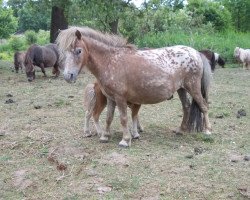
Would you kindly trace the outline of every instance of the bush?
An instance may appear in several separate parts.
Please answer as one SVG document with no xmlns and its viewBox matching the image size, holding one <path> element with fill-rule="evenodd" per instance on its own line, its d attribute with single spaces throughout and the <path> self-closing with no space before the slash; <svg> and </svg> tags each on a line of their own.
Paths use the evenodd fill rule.
<svg viewBox="0 0 250 200">
<path fill-rule="evenodd" d="M 23 49 L 24 43 L 22 39 L 18 36 L 12 36 L 9 41 L 9 44 L 11 48 L 15 51 L 19 51 Z"/>
<path fill-rule="evenodd" d="M 44 45 L 49 43 L 50 39 L 50 32 L 49 31 L 39 30 L 38 35 L 37 33 L 38 39 L 37 43 L 40 45 Z"/>
<path fill-rule="evenodd" d="M 25 32 L 25 36 L 27 44 L 30 45 L 36 43 L 37 43 L 38 38 L 37 37 L 37 33 L 35 31 L 29 30 Z"/>
</svg>

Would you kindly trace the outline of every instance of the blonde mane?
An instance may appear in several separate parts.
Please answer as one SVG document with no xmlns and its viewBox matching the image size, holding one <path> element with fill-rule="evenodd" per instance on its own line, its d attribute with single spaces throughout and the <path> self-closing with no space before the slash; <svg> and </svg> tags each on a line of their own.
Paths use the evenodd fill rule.
<svg viewBox="0 0 250 200">
<path fill-rule="evenodd" d="M 124 38 L 117 35 L 107 34 L 109 33 L 103 33 L 99 31 L 97 31 L 88 27 L 71 27 L 67 29 L 60 31 L 60 32 L 56 40 L 56 44 L 57 43 L 60 50 L 63 51 L 69 50 L 71 46 L 74 42 L 76 38 L 75 34 L 78 29 L 82 34 L 85 37 L 90 38 L 97 41 L 109 46 L 114 47 L 123 47 L 127 46 L 127 40 Z"/>
</svg>

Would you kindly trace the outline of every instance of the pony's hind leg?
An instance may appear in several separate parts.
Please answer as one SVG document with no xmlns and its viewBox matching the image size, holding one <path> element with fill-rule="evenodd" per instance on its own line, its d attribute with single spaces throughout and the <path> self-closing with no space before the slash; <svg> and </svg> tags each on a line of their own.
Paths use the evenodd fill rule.
<svg viewBox="0 0 250 200">
<path fill-rule="evenodd" d="M 205 127 L 204 133 L 207 134 L 211 134 L 211 125 L 209 121 L 208 112 L 208 104 L 206 100 L 202 95 L 199 87 L 196 86 L 198 85 L 194 85 L 192 88 L 192 90 L 189 90 L 189 92 L 193 99 L 192 105 L 191 105 L 189 118 L 191 119 L 191 118 L 195 119 L 195 122 L 202 130 L 203 126 L 203 120 L 201 119 L 202 120 L 197 119 L 197 115 L 199 115 L 200 114 L 196 112 L 202 112 L 204 116 L 204 129 Z M 195 128 L 190 128 L 192 125 L 192 124 L 189 124 L 190 127 L 188 128 L 191 130 Z M 197 110 L 194 112 L 192 111 Z M 195 130 L 198 131 L 200 130 Z M 198 105 L 198 109 L 197 107 Z"/>
<path fill-rule="evenodd" d="M 132 127 L 133 125 L 132 132 L 132 136 L 134 139 L 138 139 L 140 136 L 138 132 L 138 128 L 140 132 L 141 129 L 142 131 L 142 129 L 139 123 L 138 114 L 139 110 L 141 106 L 141 105 L 136 104 L 132 104 L 130 107 L 132 112 Z"/>
<path fill-rule="evenodd" d="M 177 92 L 181 101 L 182 105 L 183 113 L 183 117 L 182 122 L 180 128 L 179 128 L 173 132 L 180 133 L 187 132 L 188 130 L 188 119 L 189 115 L 190 103 L 187 93 L 186 89 L 180 88 Z"/>
<path fill-rule="evenodd" d="M 110 127 L 113 120 L 114 114 L 116 103 L 113 101 L 109 99 L 107 99 L 107 112 L 106 123 L 106 127 L 105 132 L 102 132 L 100 139 L 101 142 L 108 142 L 109 139 L 111 135 L 110 131 Z"/>
</svg>

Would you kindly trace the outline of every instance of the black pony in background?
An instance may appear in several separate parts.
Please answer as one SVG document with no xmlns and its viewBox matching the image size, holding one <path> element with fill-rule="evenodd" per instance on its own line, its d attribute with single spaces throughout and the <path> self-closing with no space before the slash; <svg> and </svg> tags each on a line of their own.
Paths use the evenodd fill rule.
<svg viewBox="0 0 250 200">
<path fill-rule="evenodd" d="M 209 62 L 211 66 L 211 70 L 214 71 L 215 69 L 216 64 L 220 65 L 223 69 L 225 65 L 225 60 L 217 53 L 214 52 L 210 50 L 200 50 L 199 52 L 205 55 L 209 61 Z"/>
<path fill-rule="evenodd" d="M 56 78 L 60 74 L 59 67 L 59 53 L 58 48 L 56 44 L 48 44 L 44 46 L 36 45 L 38 44 L 32 44 L 28 49 L 26 54 L 24 63 L 25 67 L 26 74 L 28 79 L 28 81 L 33 81 L 35 78 L 35 70 L 34 66 L 36 66 L 40 67 L 42 72 L 46 77 L 45 68 L 49 67 L 53 67 L 52 74 L 56 74 Z"/>
</svg>

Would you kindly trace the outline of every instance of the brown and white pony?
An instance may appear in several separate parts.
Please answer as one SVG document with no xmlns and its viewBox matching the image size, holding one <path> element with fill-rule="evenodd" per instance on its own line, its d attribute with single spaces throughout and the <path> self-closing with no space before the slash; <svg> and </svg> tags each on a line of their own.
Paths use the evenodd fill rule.
<svg viewBox="0 0 250 200">
<path fill-rule="evenodd" d="M 242 63 L 244 69 L 245 67 L 248 71 L 250 68 L 250 49 L 244 49 L 237 47 L 236 47 L 234 51 L 234 56 L 238 62 Z"/>
<path fill-rule="evenodd" d="M 27 51 L 17 51 L 16 53 L 15 51 L 14 58 L 14 67 L 17 74 L 19 70 L 20 68 L 21 70 L 22 71 L 24 67 L 24 63 L 26 52 Z"/>
<path fill-rule="evenodd" d="M 48 44 L 44 46 L 36 45 L 38 44 L 32 44 L 28 49 L 25 58 L 25 68 L 28 81 L 31 81 L 35 79 L 35 70 L 34 66 L 36 66 L 40 67 L 45 77 L 46 76 L 45 69 L 45 68 L 49 67 L 53 67 L 52 73 L 59 77 L 60 72 L 59 69 L 59 55 L 58 48 L 56 44 Z"/>
<path fill-rule="evenodd" d="M 211 77 L 211 67 L 206 57 L 194 49 L 186 46 L 177 46 L 148 50 L 138 50 L 128 45 L 125 39 L 114 35 L 104 34 L 89 28 L 72 27 L 62 31 L 58 35 L 57 41 L 60 51 L 64 52 L 65 60 L 64 77 L 67 82 L 75 82 L 80 71 L 85 67 L 95 76 L 104 95 L 116 103 L 120 114 L 120 119 L 123 130 L 123 137 L 119 144 L 120 146 L 127 147 L 131 145 L 131 135 L 128 129 L 127 120 L 127 108 L 128 102 L 134 104 L 134 107 L 138 107 L 142 104 L 155 104 L 167 100 L 177 91 L 181 101 L 184 113 L 182 122 L 179 131 L 183 132 L 188 131 L 199 131 L 204 130 L 206 134 L 210 134 L 211 128 L 208 115 L 208 93 Z M 107 141 L 110 136 L 110 132 L 103 132 L 100 140 Z M 187 95 L 187 91 L 193 99 L 191 107 Z"/>
</svg>

